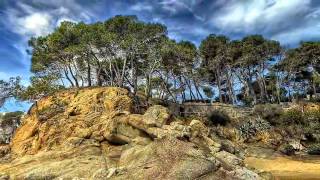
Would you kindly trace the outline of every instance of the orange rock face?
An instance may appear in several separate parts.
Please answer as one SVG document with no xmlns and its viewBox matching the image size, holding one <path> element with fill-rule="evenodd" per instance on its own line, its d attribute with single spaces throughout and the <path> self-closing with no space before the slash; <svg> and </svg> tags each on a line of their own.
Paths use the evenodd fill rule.
<svg viewBox="0 0 320 180">
<path fill-rule="evenodd" d="M 62 92 L 50 97 L 44 98 L 37 103 L 25 118 L 21 126 L 17 130 L 12 140 L 11 145 L 12 153 L 15 155 L 34 154 L 40 150 L 49 150 L 62 144 L 68 137 L 76 137 L 87 138 L 91 136 L 93 131 L 98 131 L 102 122 L 98 121 L 103 121 L 111 117 L 114 113 L 121 112 L 130 111 L 132 104 L 131 98 L 128 95 L 128 91 L 120 88 L 93 88 L 95 89 L 72 90 L 66 92 Z"/>
<path fill-rule="evenodd" d="M 119 88 L 103 87 L 97 88 L 64 91 L 42 99 L 35 105 L 23 119 L 22 124 L 17 130 L 11 142 L 11 157 L 6 161 L 2 161 L 0 156 L 0 179 L 127 179 L 197 179 L 201 177 L 208 179 L 256 179 L 260 176 L 245 168 L 241 164 L 233 166 L 224 166 L 225 162 L 221 163 L 215 156 L 221 146 L 210 137 L 209 129 L 199 120 L 193 120 L 189 123 L 177 118 L 172 118 L 167 107 L 156 105 L 151 107 L 143 114 L 130 114 L 133 103 L 127 90 Z M 10 148 L 6 146 L 0 153 L 7 154 Z M 230 159 L 235 155 L 226 154 Z"/>
</svg>

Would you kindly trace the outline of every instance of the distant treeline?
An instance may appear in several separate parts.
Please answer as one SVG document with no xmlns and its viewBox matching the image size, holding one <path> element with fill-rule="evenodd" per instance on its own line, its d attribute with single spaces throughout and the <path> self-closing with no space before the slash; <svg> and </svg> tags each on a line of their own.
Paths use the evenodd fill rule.
<svg viewBox="0 0 320 180">
<path fill-rule="evenodd" d="M 165 100 L 177 101 L 214 99 L 226 103 L 232 103 L 243 102 L 249 104 L 288 101 L 309 95 L 315 99 L 320 80 L 319 72 L 320 68 L 320 42 L 302 42 L 298 48 L 292 49 L 283 49 L 279 42 L 267 39 L 260 35 L 251 35 L 239 40 L 232 40 L 223 35 L 211 34 L 202 41 L 199 47 L 188 41 L 177 42 L 169 38 L 166 26 L 158 23 L 147 23 L 138 20 L 136 16 L 116 16 L 105 21 L 91 24 L 64 22 L 50 34 L 46 36 L 33 38 L 28 42 L 31 48 L 29 52 L 32 56 L 32 73 L 31 84 L 28 88 L 20 86 L 13 94 L 23 99 L 34 99 L 62 88 L 98 86 L 113 86 L 130 88 L 134 95 L 142 92 L 149 98 L 157 98 Z M 11 79 L 11 84 L 17 85 L 17 79 Z"/>
</svg>

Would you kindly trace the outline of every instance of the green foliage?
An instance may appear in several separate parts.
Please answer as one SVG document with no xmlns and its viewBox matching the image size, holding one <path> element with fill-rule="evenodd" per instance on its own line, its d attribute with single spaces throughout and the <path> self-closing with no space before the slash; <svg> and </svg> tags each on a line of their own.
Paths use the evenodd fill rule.
<svg viewBox="0 0 320 180">
<path fill-rule="evenodd" d="M 305 119 L 309 122 L 313 122 L 320 123 L 320 110 L 310 110 L 304 113 L 304 115 Z"/>
<path fill-rule="evenodd" d="M 32 55 L 31 64 L 31 71 L 33 75 L 30 87 L 21 88 L 19 80 L 15 80 L 8 82 L 0 82 L 0 87 L 3 93 L 0 97 L 0 105 L 7 99 L 11 97 L 17 97 L 23 100 L 35 100 L 64 88 L 77 88 L 89 86 L 105 86 L 128 87 L 135 92 L 142 90 L 148 98 L 159 98 L 163 100 L 173 100 L 174 102 L 192 100 L 203 100 L 203 91 L 208 98 L 214 98 L 213 89 L 218 89 L 218 98 L 220 102 L 236 104 L 240 100 L 246 105 L 253 105 L 258 103 L 277 102 L 290 100 L 293 94 L 314 94 L 320 83 L 318 63 L 319 64 L 320 47 L 319 42 L 304 42 L 297 48 L 285 51 L 277 41 L 267 39 L 260 35 L 249 35 L 239 40 L 230 40 L 227 36 L 211 34 L 201 41 L 199 48 L 191 42 L 183 40 L 179 42 L 169 39 L 166 25 L 155 23 L 149 23 L 141 21 L 135 16 L 123 16 L 119 15 L 103 21 L 90 24 L 70 22 L 64 22 L 51 33 L 45 36 L 31 38 L 29 44 L 32 50 L 28 52 Z M 235 91 L 238 87 L 242 87 L 241 93 L 242 99 L 237 98 Z M 313 67 L 312 72 L 307 71 L 308 67 Z"/>
<path fill-rule="evenodd" d="M 307 148 L 307 150 L 308 154 L 313 155 L 320 155 L 320 144 L 313 144 L 311 145 Z"/>
<path fill-rule="evenodd" d="M 310 102 L 319 103 L 320 103 L 320 96 L 316 96 L 316 97 L 311 98 Z"/>
<path fill-rule="evenodd" d="M 244 105 L 249 106 L 251 106 L 253 101 L 254 101 L 253 97 L 251 96 L 247 96 L 242 99 L 244 104 Z"/>
<path fill-rule="evenodd" d="M 16 97 L 23 91 L 23 87 L 21 84 L 21 78 L 19 77 L 15 77 L 17 78 L 10 78 L 8 81 L 0 80 L 0 107 L 2 107 L 6 100 L 12 98 Z"/>
<path fill-rule="evenodd" d="M 280 121 L 279 123 L 283 125 L 293 125 L 291 124 L 300 125 L 305 125 L 306 122 L 305 119 L 304 115 L 302 111 L 297 109 L 291 109 L 283 113 L 280 117 Z"/>
<path fill-rule="evenodd" d="M 295 154 L 295 151 L 293 146 L 289 144 L 284 144 L 279 147 L 280 152 L 284 153 L 285 154 L 290 156 Z"/>
<path fill-rule="evenodd" d="M 20 120 L 21 117 L 24 113 L 20 111 L 15 111 L 17 112 L 9 112 L 2 116 L 0 116 L 0 123 L 2 126 L 5 125 L 9 125 L 9 126 L 13 124 L 15 120 L 16 121 L 17 121 L 19 124 Z"/>
<path fill-rule="evenodd" d="M 254 114 L 255 114 L 266 120 L 272 125 L 276 125 L 278 123 L 277 121 L 282 114 L 283 114 L 283 110 L 281 106 L 277 104 L 259 104 L 254 107 Z"/>
<path fill-rule="evenodd" d="M 207 118 L 209 122 L 216 126 L 217 125 L 225 126 L 226 125 L 229 123 L 230 123 L 231 120 L 227 113 L 221 110 L 215 110 L 211 112 L 210 112 Z"/>
<path fill-rule="evenodd" d="M 212 98 L 214 95 L 214 93 L 211 87 L 205 86 L 201 89 L 203 89 L 203 91 L 208 98 Z"/>
<path fill-rule="evenodd" d="M 239 126 L 238 129 L 240 133 L 240 137 L 244 140 L 246 141 L 254 138 L 257 134 L 257 133 L 261 133 L 261 132 L 269 130 L 271 127 L 270 123 L 269 122 L 265 120 L 260 118 L 254 119 L 249 119 L 247 118 L 243 120 Z"/>
<path fill-rule="evenodd" d="M 37 77 L 35 76 L 31 78 L 31 85 L 29 86 L 17 96 L 19 99 L 24 100 L 33 101 L 38 99 L 44 96 L 51 95 L 59 90 L 63 89 L 64 87 L 60 85 L 56 84 L 56 77 L 52 76 Z"/>
</svg>

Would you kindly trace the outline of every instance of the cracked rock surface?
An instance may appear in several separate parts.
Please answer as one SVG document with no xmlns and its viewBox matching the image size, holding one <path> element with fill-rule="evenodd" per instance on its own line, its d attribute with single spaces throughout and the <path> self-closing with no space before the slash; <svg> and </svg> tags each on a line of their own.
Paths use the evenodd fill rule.
<svg viewBox="0 0 320 180">
<path fill-rule="evenodd" d="M 119 88 L 101 88 L 84 89 L 64 91 L 43 99 L 38 102 L 22 120 L 22 124 L 17 130 L 8 148 L 4 151 L 10 158 L 0 159 L 0 179 L 261 179 L 256 173 L 244 167 L 243 160 L 235 155 L 221 150 L 221 144 L 212 138 L 206 126 L 200 120 L 193 120 L 186 122 L 172 117 L 167 108 L 157 105 L 151 107 L 143 114 L 133 114 L 131 110 L 133 104 L 127 90 Z"/>
</svg>

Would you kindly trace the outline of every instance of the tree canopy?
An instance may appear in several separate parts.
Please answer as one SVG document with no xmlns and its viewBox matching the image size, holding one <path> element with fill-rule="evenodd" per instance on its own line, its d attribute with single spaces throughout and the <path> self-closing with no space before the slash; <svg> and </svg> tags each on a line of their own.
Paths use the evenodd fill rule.
<svg viewBox="0 0 320 180">
<path fill-rule="evenodd" d="M 250 104 L 285 101 L 309 95 L 315 98 L 319 90 L 320 77 L 319 76 L 320 42 L 302 42 L 300 46 L 294 49 L 283 49 L 279 42 L 267 39 L 260 35 L 250 35 L 241 39 L 233 40 L 223 35 L 211 34 L 202 40 L 199 47 L 188 41 L 177 42 L 169 38 L 166 26 L 158 23 L 148 23 L 141 21 L 135 16 L 116 16 L 103 22 L 98 22 L 91 24 L 68 22 L 64 22 L 47 36 L 31 38 L 29 42 L 31 49 L 31 71 L 33 75 L 31 79 L 31 85 L 23 88 L 19 83 L 19 78 L 7 81 L 0 81 L 1 96 L 0 105 L 8 98 L 13 97 L 24 99 L 34 100 L 64 88 L 77 88 L 95 86 L 106 86 L 127 87 L 135 96 L 139 90 L 144 93 L 147 98 L 157 98 L 163 100 L 170 100 L 175 102 L 193 100 L 217 100 L 221 102 L 234 104 L 241 102 Z"/>
</svg>

